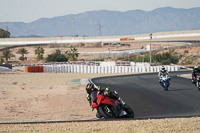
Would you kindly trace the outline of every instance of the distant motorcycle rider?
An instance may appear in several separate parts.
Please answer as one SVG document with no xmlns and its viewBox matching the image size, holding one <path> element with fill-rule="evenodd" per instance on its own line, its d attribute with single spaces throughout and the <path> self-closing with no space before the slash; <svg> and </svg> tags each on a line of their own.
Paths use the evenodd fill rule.
<svg viewBox="0 0 200 133">
<path fill-rule="evenodd" d="M 162 67 L 158 74 L 159 80 L 160 84 L 161 83 L 161 79 L 163 75 L 167 75 L 170 76 L 170 74 L 169 73 L 165 68 L 163 65 Z M 170 78 L 169 76 L 169 81 L 170 79 Z"/>
<path fill-rule="evenodd" d="M 196 75 L 200 74 L 200 70 L 198 66 L 194 66 L 192 73 L 192 83 L 195 84 L 196 82 Z"/>
<path fill-rule="evenodd" d="M 89 103 L 91 108 L 92 108 L 91 103 L 92 105 L 91 98 L 91 93 L 94 91 L 101 91 L 101 92 L 103 95 L 119 101 L 122 106 L 126 105 L 125 104 L 125 102 L 121 99 L 116 91 L 110 91 L 109 87 L 95 87 L 94 84 L 90 83 L 89 83 L 86 85 L 87 99 Z M 101 116 L 98 111 L 96 115 L 98 117 L 96 118 L 101 118 Z"/>
</svg>

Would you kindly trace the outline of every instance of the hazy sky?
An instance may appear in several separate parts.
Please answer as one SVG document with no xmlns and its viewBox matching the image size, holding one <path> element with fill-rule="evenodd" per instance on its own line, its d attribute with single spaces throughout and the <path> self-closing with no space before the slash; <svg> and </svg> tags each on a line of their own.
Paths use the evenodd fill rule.
<svg viewBox="0 0 200 133">
<path fill-rule="evenodd" d="M 86 11 L 103 10 L 124 11 L 139 9 L 149 11 L 157 8 L 164 7 L 168 6 L 176 8 L 185 8 L 187 9 L 195 7 L 200 7 L 200 0 L 0 0 L 0 22 L 31 22 L 36 20 L 40 18 L 51 18 L 57 16 L 61 16 L 65 15 L 72 14 L 82 13 Z"/>
</svg>

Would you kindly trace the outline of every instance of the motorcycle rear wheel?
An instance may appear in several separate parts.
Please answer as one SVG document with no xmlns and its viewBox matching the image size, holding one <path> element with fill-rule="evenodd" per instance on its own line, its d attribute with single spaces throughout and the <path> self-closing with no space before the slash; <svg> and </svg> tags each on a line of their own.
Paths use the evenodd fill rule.
<svg viewBox="0 0 200 133">
<path fill-rule="evenodd" d="M 115 117 L 114 113 L 111 108 L 107 105 L 105 104 L 101 104 L 103 105 L 100 105 L 98 109 L 100 114 L 106 119 L 114 119 Z"/>
</svg>

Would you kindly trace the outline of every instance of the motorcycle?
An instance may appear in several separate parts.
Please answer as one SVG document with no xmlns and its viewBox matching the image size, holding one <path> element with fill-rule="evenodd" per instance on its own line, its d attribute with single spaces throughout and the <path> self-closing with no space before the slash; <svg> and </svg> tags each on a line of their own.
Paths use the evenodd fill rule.
<svg viewBox="0 0 200 133">
<path fill-rule="evenodd" d="M 165 89 L 163 90 L 168 91 L 169 83 L 169 79 L 171 78 L 167 75 L 162 75 L 161 78 L 161 86 Z"/>
<path fill-rule="evenodd" d="M 132 118 L 134 117 L 134 113 L 130 107 L 126 104 L 122 106 L 119 101 L 116 100 L 106 96 L 105 97 L 102 93 L 101 95 L 101 91 L 93 91 L 91 94 L 91 103 L 92 103 L 91 105 L 94 110 L 96 107 L 97 112 L 101 115 L 100 116 L 105 118 L 106 119 L 124 118 Z"/>
<path fill-rule="evenodd" d="M 198 74 L 197 76 L 196 74 L 196 80 L 195 78 L 197 88 L 200 90 L 200 74 Z"/>
</svg>

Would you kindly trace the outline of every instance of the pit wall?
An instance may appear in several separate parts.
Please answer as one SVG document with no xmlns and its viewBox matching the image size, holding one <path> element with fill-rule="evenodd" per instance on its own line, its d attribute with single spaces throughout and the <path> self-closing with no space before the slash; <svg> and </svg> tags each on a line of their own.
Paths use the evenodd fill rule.
<svg viewBox="0 0 200 133">
<path fill-rule="evenodd" d="M 90 66 L 72 65 L 59 65 L 55 66 L 51 65 L 46 65 L 48 66 L 43 66 L 44 68 L 44 72 L 48 72 L 65 73 L 97 73 L 101 74 L 112 73 L 136 73 L 153 72 L 159 72 L 159 71 L 161 68 L 161 66 L 142 67 L 124 66 Z M 176 66 L 165 66 L 166 70 L 171 71 L 180 71 L 180 67 Z"/>
</svg>

